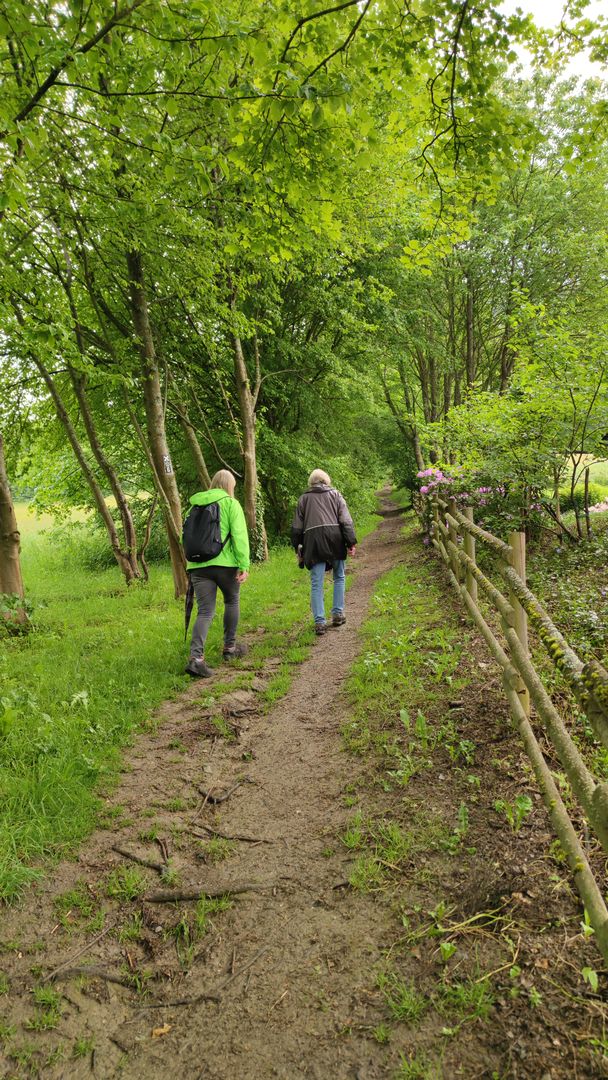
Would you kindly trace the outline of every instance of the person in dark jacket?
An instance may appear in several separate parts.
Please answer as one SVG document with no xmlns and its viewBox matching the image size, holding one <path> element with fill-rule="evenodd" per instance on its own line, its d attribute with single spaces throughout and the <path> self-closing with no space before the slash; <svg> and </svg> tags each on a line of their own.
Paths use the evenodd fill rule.
<svg viewBox="0 0 608 1080">
<path fill-rule="evenodd" d="M 333 569 L 333 600 L 331 625 L 336 628 L 344 624 L 345 562 L 347 555 L 354 555 L 357 541 L 351 516 L 342 494 L 331 486 L 331 479 L 324 471 L 317 469 L 310 474 L 308 489 L 299 497 L 291 530 L 292 543 L 301 563 L 311 571 L 311 604 L 316 634 L 324 634 L 326 629 L 323 589 L 325 569 Z"/>
</svg>

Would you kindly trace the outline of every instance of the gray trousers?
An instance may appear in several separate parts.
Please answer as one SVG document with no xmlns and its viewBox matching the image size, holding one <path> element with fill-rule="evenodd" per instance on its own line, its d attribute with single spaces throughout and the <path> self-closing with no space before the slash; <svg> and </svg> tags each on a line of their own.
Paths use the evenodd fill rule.
<svg viewBox="0 0 608 1080">
<path fill-rule="evenodd" d="M 190 572 L 198 607 L 197 616 L 193 628 L 190 651 L 190 659 L 197 659 L 203 656 L 206 638 L 215 612 L 218 586 L 224 598 L 224 648 L 232 648 L 235 643 L 240 611 L 239 609 L 240 583 L 236 581 L 237 567 L 212 566 Z"/>
</svg>

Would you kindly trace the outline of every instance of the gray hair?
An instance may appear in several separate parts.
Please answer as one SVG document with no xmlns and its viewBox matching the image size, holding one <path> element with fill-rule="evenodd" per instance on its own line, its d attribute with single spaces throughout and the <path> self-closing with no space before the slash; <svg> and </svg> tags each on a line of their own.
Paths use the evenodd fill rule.
<svg viewBox="0 0 608 1080">
<path fill-rule="evenodd" d="M 331 478 L 327 473 L 320 469 L 316 469 L 311 472 L 308 482 L 310 487 L 316 484 L 325 484 L 331 487 Z"/>
<path fill-rule="evenodd" d="M 229 470 L 223 469 L 215 473 L 211 480 L 210 485 L 210 489 L 220 488 L 226 491 L 229 496 L 233 497 L 236 484 L 236 479 L 232 473 Z"/>
</svg>

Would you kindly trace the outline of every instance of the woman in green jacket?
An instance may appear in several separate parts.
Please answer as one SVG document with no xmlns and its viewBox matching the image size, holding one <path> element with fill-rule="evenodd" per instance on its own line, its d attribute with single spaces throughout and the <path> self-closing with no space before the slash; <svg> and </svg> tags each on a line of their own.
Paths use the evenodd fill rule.
<svg viewBox="0 0 608 1080">
<path fill-rule="evenodd" d="M 247 579 L 250 562 L 248 533 L 243 510 L 234 497 L 235 477 L 227 470 L 220 470 L 213 476 L 209 491 L 195 493 L 190 500 L 191 506 L 203 506 L 218 502 L 219 506 L 222 549 L 216 557 L 206 562 L 187 562 L 187 569 L 190 575 L 198 605 L 198 611 L 192 634 L 189 661 L 185 669 L 186 673 L 194 677 L 210 677 L 214 671 L 206 662 L 204 656 L 205 642 L 215 611 L 218 586 L 224 597 L 224 638 L 223 659 L 230 660 L 244 656 L 247 650 L 245 645 L 236 641 L 236 634 L 239 617 L 239 603 L 240 585 Z"/>
</svg>

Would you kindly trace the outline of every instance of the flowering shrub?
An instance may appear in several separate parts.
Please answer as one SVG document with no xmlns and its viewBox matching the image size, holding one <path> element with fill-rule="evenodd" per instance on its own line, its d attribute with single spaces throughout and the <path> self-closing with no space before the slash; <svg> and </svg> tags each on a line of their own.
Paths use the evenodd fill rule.
<svg viewBox="0 0 608 1080">
<path fill-rule="evenodd" d="M 525 528 L 529 535 L 539 534 L 542 509 L 539 493 L 530 493 L 524 494 L 519 486 L 506 483 L 489 483 L 482 474 L 452 466 L 449 474 L 439 467 L 433 467 L 417 472 L 417 478 L 422 482 L 418 491 L 422 497 L 418 510 L 425 534 L 424 544 L 430 543 L 432 512 L 431 498 L 433 494 L 454 498 L 459 509 L 473 507 L 475 523 L 502 538 L 510 531 Z"/>
<path fill-rule="evenodd" d="M 428 546 L 431 542 L 432 522 L 432 503 L 429 497 L 434 493 L 441 495 L 452 494 L 451 488 L 454 483 L 454 478 L 447 475 L 438 467 L 430 467 L 417 473 L 417 479 L 425 481 L 419 488 L 420 495 L 426 498 L 415 500 L 415 507 L 422 525 L 424 534 L 423 543 Z"/>
</svg>

